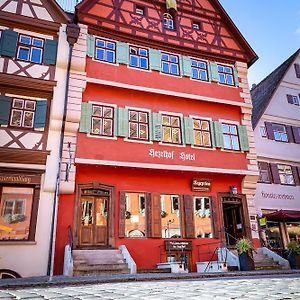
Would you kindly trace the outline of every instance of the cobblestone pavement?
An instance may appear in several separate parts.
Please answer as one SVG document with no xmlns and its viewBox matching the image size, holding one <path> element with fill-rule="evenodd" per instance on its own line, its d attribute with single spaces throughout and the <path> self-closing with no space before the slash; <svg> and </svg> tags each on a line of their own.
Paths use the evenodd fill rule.
<svg viewBox="0 0 300 300">
<path fill-rule="evenodd" d="M 180 299 L 245 299 L 300 299 L 300 278 L 290 277 L 274 278 L 252 278 L 230 279 L 198 280 L 185 280 L 163 281 L 113 283 L 69 286 L 41 288 L 36 288 L 9 290 L 0 290 L 0 300 L 13 299 L 55 299 L 59 300 L 68 299 L 78 299 L 82 300 L 95 299 L 151 299 L 155 300 Z"/>
</svg>

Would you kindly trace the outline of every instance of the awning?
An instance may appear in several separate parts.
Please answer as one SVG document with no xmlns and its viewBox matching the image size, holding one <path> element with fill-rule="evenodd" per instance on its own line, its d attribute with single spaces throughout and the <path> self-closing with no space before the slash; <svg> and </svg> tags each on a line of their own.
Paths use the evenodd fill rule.
<svg viewBox="0 0 300 300">
<path fill-rule="evenodd" d="M 267 218 L 267 220 L 287 221 L 291 220 L 295 221 L 296 220 L 300 220 L 300 211 L 281 210 L 279 210 L 277 211 L 272 213 L 266 214 L 263 216 Z"/>
</svg>

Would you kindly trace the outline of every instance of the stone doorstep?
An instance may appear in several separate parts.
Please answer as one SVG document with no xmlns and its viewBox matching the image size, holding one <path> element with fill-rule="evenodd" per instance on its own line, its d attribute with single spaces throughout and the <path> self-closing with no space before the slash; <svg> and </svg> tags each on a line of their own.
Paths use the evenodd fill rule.
<svg viewBox="0 0 300 300">
<path fill-rule="evenodd" d="M 125 263 L 124 259 L 117 259 L 111 260 L 113 259 L 99 260 L 94 260 L 90 259 L 88 260 L 72 260 L 74 261 L 74 265 L 79 265 L 83 264 L 92 265 L 97 265 L 104 264 L 102 265 L 108 264 L 112 264 Z"/>
<path fill-rule="evenodd" d="M 96 270 L 100 271 L 113 270 L 121 270 L 128 269 L 128 265 L 124 263 L 122 264 L 110 264 L 102 265 L 104 264 L 98 265 L 86 265 L 74 266 L 74 271 L 83 271 L 92 270 L 90 271 Z"/>
</svg>

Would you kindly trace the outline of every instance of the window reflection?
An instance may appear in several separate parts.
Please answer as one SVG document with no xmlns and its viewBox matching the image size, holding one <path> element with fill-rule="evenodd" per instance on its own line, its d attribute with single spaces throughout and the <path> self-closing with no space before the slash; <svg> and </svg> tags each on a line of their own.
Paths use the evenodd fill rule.
<svg viewBox="0 0 300 300">
<path fill-rule="evenodd" d="M 208 197 L 194 197 L 194 215 L 195 233 L 195 237 L 198 238 L 212 238 L 212 230 L 211 213 L 210 198 Z"/>
</svg>

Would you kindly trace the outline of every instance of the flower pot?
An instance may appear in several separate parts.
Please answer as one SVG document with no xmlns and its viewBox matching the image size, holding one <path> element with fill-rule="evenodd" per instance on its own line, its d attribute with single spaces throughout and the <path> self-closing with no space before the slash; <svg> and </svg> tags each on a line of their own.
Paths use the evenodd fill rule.
<svg viewBox="0 0 300 300">
<path fill-rule="evenodd" d="M 240 270 L 241 271 L 250 271 L 255 269 L 253 258 L 251 257 L 249 252 L 244 252 L 240 254 L 239 253 Z"/>
<path fill-rule="evenodd" d="M 287 258 L 290 264 L 291 269 L 300 269 L 300 254 L 294 253 L 296 252 L 291 251 L 287 256 Z"/>
</svg>

